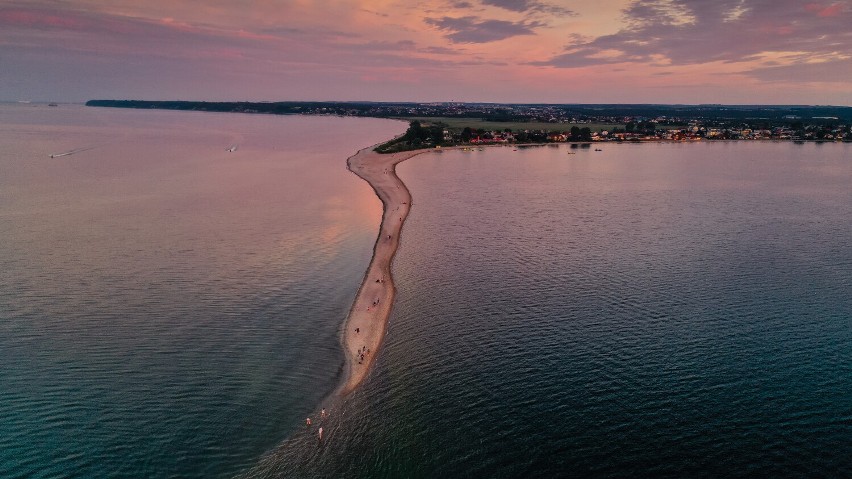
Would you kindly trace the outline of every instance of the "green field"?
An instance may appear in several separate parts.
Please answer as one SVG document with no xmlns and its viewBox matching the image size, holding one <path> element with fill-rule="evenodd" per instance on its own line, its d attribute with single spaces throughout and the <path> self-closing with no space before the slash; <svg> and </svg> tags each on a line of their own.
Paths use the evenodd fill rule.
<svg viewBox="0 0 852 479">
<path fill-rule="evenodd" d="M 556 131 L 568 131 L 573 126 L 577 126 L 581 128 L 586 127 L 590 128 L 594 132 L 605 130 L 611 130 L 616 127 L 624 128 L 625 125 L 596 123 L 575 124 L 563 123 L 533 122 L 503 122 L 485 121 L 480 118 L 423 117 L 404 117 L 399 119 L 410 121 L 419 121 L 425 125 L 442 123 L 451 131 L 459 131 L 466 127 L 475 129 L 494 130 L 503 130 L 509 127 L 512 131 L 533 130 Z"/>
</svg>

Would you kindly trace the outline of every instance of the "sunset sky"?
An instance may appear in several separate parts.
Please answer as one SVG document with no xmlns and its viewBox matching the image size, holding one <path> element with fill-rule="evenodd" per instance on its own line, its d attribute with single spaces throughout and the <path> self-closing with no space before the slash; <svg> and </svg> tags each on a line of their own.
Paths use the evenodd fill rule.
<svg viewBox="0 0 852 479">
<path fill-rule="evenodd" d="M 460 101 L 578 103 L 743 103 L 852 105 L 852 0 L 595 0 L 360 0 L 144 0 L 0 0 L 0 100 L 83 101 L 88 99 L 285 100 Z"/>
</svg>

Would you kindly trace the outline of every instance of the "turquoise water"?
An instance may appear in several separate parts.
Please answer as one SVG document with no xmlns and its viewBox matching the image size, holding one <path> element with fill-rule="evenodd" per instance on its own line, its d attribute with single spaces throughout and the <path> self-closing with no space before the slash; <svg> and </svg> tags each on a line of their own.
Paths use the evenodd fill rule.
<svg viewBox="0 0 852 479">
<path fill-rule="evenodd" d="M 357 147 L 370 145 L 404 128 L 398 123 L 376 120 L 261 116 L 10 105 L 0 107 L 0 345 L 0 478 L 116 477 L 228 477 L 250 465 L 293 432 L 336 385 L 343 362 L 337 334 L 368 263 L 382 208 L 369 186 L 345 170 L 345 160 Z M 76 154 L 52 158 L 48 155 L 79 150 Z"/>
<path fill-rule="evenodd" d="M 399 296 L 375 370 L 362 389 L 337 407 L 329 439 L 320 445 L 309 432 L 298 433 L 247 477 L 848 477 L 852 474 L 852 247 L 852 148 L 848 145 L 796 145 L 788 143 L 719 143 L 715 144 L 606 145 L 601 152 L 552 147 L 437 153 L 411 159 L 397 168 L 415 198 L 395 267 Z"/>
</svg>

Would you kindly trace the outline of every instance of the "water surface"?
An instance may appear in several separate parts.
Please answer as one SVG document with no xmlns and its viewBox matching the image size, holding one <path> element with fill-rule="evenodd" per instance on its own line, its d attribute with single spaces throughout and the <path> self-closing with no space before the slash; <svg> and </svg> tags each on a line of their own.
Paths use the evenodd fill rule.
<svg viewBox="0 0 852 479">
<path fill-rule="evenodd" d="M 0 105 L 0 373 L 0 475 L 4 477 L 230 477 L 287 437 L 336 385 L 343 361 L 337 335 L 368 263 L 382 207 L 368 185 L 347 171 L 344 160 L 358 149 L 397 133 L 403 126 L 389 121 L 85 108 L 81 106 Z M 50 155 L 74 151 L 79 152 L 50 159 Z"/>
<path fill-rule="evenodd" d="M 718 143 L 690 144 L 604 145 L 601 151 L 547 147 L 420 155 L 397 168 L 413 195 L 413 206 L 394 268 L 399 293 L 386 340 L 371 378 L 340 407 L 343 418 L 326 444 L 296 440 L 254 476 L 325 477 L 754 477 L 849 477 L 852 473 L 852 198 L 852 147 L 838 144 Z"/>
</svg>

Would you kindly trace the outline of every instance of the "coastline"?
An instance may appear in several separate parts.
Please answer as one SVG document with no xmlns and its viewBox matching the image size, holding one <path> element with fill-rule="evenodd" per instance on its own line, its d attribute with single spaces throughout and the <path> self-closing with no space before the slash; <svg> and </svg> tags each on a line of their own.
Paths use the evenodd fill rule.
<svg viewBox="0 0 852 479">
<path fill-rule="evenodd" d="M 391 270 L 392 263 L 399 246 L 402 228 L 410 211 L 412 200 L 410 192 L 396 173 L 396 165 L 411 158 L 425 153 L 469 149 L 471 146 L 452 146 L 439 149 L 428 148 L 391 153 L 379 153 L 374 150 L 383 142 L 360 150 L 347 159 L 347 168 L 370 185 L 383 204 L 382 219 L 371 259 L 349 312 L 343 324 L 341 340 L 345 358 L 344 379 L 335 391 L 334 396 L 346 396 L 357 388 L 369 374 L 378 351 L 382 345 L 395 298 L 396 290 Z M 527 143 L 513 146 L 544 146 L 548 143 Z M 494 144 L 475 147 L 484 148 L 506 147 L 507 145 Z"/>
<path fill-rule="evenodd" d="M 459 145 L 440 148 L 427 148 L 390 153 L 379 153 L 374 150 L 383 142 L 358 151 L 347 159 L 347 169 L 368 183 L 382 202 L 383 206 L 382 219 L 370 262 L 343 325 L 341 340 L 345 358 L 343 380 L 332 395 L 342 397 L 354 391 L 369 374 L 376 356 L 382 345 L 395 298 L 396 290 L 391 270 L 392 263 L 400 243 L 401 231 L 410 211 L 412 200 L 410 192 L 396 173 L 396 165 L 411 158 L 425 153 L 458 150 L 513 147 L 512 148 L 555 146 L 559 143 L 482 144 L 477 146 Z M 598 142 L 568 142 L 578 144 L 594 145 L 603 144 Z"/>
<path fill-rule="evenodd" d="M 435 150 L 425 149 L 386 154 L 376 153 L 377 144 L 363 149 L 347 159 L 347 168 L 370 185 L 383 204 L 382 220 L 370 263 L 343 326 L 342 341 L 345 358 L 345 379 L 337 391 L 342 397 L 353 391 L 366 378 L 383 341 L 395 297 L 396 290 L 391 271 L 392 262 L 399 246 L 401 230 L 410 210 L 412 200 L 409 190 L 396 174 L 396 165 L 415 156 Z"/>
</svg>

